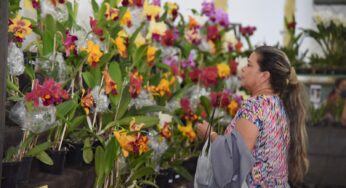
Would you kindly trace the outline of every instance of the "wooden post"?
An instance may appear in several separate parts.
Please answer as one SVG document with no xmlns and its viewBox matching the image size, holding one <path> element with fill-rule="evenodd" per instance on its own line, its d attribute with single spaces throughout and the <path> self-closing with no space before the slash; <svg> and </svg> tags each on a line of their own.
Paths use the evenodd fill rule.
<svg viewBox="0 0 346 188">
<path fill-rule="evenodd" d="M 7 61 L 8 39 L 8 0 L 1 0 L 0 3 L 0 26 L 1 24 L 0 31 L 0 177 L 2 177 L 2 161 L 4 140 L 5 118 L 5 110 L 6 88 L 6 75 Z M 1 182 L 0 184 L 0 188 L 1 188 Z"/>
</svg>

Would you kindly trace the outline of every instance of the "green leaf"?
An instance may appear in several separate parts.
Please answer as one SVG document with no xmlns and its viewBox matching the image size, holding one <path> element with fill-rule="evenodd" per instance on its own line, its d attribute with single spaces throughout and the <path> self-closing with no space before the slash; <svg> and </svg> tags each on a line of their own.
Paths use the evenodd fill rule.
<svg viewBox="0 0 346 188">
<path fill-rule="evenodd" d="M 157 117 L 139 116 L 130 116 L 132 117 L 127 117 L 120 120 L 118 121 L 119 125 L 129 125 L 129 124 L 133 119 L 134 117 L 136 122 L 137 123 L 144 123 L 146 128 L 156 125 L 159 123 L 159 118 Z"/>
<path fill-rule="evenodd" d="M 33 157 L 39 154 L 48 149 L 51 145 L 51 143 L 50 142 L 46 142 L 41 144 L 40 144 L 36 146 L 27 153 L 27 155 Z"/>
<path fill-rule="evenodd" d="M 165 64 L 161 63 L 156 63 L 156 65 L 157 67 L 167 71 L 170 71 L 171 69 L 171 67 Z"/>
<path fill-rule="evenodd" d="M 204 109 L 206 112 L 208 116 L 209 116 L 211 108 L 211 103 L 208 97 L 204 96 L 201 96 L 200 99 L 201 103 L 204 108 Z"/>
<path fill-rule="evenodd" d="M 106 176 L 110 173 L 113 168 L 114 164 L 114 160 L 115 161 L 117 157 L 118 156 L 116 155 L 120 153 L 120 149 L 118 144 L 113 136 L 112 136 L 110 140 L 106 146 L 105 157 L 105 174 Z"/>
<path fill-rule="evenodd" d="M 77 104 L 72 100 L 68 100 L 70 101 L 66 101 L 60 104 L 56 107 L 57 111 L 56 112 L 57 116 L 61 118 L 65 117 L 67 113 L 68 114 Z"/>
<path fill-rule="evenodd" d="M 47 153 L 43 151 L 43 152 L 40 153 L 35 156 L 37 159 L 44 163 L 48 165 L 52 165 L 54 164 L 52 159 L 51 158 Z"/>
<path fill-rule="evenodd" d="M 189 181 L 192 181 L 193 179 L 192 175 L 183 167 L 181 166 L 176 166 L 175 165 L 174 170 L 181 175 L 186 179 Z"/>
<path fill-rule="evenodd" d="M 104 164 L 105 157 L 104 156 L 105 152 L 103 148 L 100 146 L 99 145 L 96 149 L 95 156 L 95 171 L 97 176 L 103 176 L 104 174 L 105 169 L 103 168 L 105 167 Z"/>
<path fill-rule="evenodd" d="M 141 46 L 135 50 L 135 53 L 133 53 L 133 65 L 138 68 L 139 68 L 141 63 L 145 63 L 146 61 L 142 59 L 145 59 L 147 51 L 148 46 L 147 45 L 143 45 Z"/>
<path fill-rule="evenodd" d="M 85 121 L 86 116 L 84 115 L 80 115 L 82 116 L 78 116 L 74 118 L 73 119 L 69 127 L 68 126 L 68 131 L 70 132 L 74 130 Z"/>
<path fill-rule="evenodd" d="M 154 171 L 152 167 L 143 167 L 135 171 L 130 180 L 130 182 L 135 181 L 133 180 L 137 180 L 145 176 L 149 176 L 154 173 Z"/>
<path fill-rule="evenodd" d="M 6 81 L 6 85 L 8 90 L 13 90 L 17 92 L 20 92 L 19 87 L 12 82 L 8 79 Z"/>
<path fill-rule="evenodd" d="M 86 138 L 84 141 L 83 152 L 83 159 L 85 163 L 89 164 L 93 159 L 93 153 L 90 141 L 90 138 Z"/>
<path fill-rule="evenodd" d="M 54 35 L 56 31 L 56 22 L 52 16 L 51 15 L 47 15 L 44 20 L 44 22 L 45 28 L 43 33 L 42 31 L 42 47 L 43 45 L 42 53 L 43 53 L 42 55 L 46 57 L 53 52 L 54 44 Z"/>
<path fill-rule="evenodd" d="M 117 88 L 118 92 L 121 91 L 122 83 L 122 75 L 121 70 L 119 64 L 120 63 L 115 62 L 111 62 L 109 68 L 109 70 L 108 70 L 111 77 L 116 83 L 117 84 Z"/>
<path fill-rule="evenodd" d="M 33 69 L 30 65 L 25 65 L 25 69 L 24 73 L 32 80 L 36 79 L 35 78 L 35 73 Z"/>
<path fill-rule="evenodd" d="M 94 16 L 98 13 L 99 9 L 99 6 L 95 0 L 91 0 L 92 7 L 94 15 Z"/>
<path fill-rule="evenodd" d="M 18 148 L 16 147 L 11 146 L 11 147 L 8 148 L 5 153 L 4 160 L 5 161 L 11 161 L 12 157 L 18 152 Z"/>
<path fill-rule="evenodd" d="M 128 110 L 129 104 L 131 101 L 131 97 L 129 91 L 129 86 L 127 86 L 123 89 L 122 93 L 121 102 L 120 100 L 119 108 L 118 110 L 116 119 L 118 120 L 118 119 L 122 118 L 126 111 Z"/>
<path fill-rule="evenodd" d="M 88 72 L 84 72 L 83 71 L 82 76 L 85 82 L 88 86 L 89 88 L 93 88 L 95 87 L 97 83 L 96 79 L 92 73 Z"/>
</svg>

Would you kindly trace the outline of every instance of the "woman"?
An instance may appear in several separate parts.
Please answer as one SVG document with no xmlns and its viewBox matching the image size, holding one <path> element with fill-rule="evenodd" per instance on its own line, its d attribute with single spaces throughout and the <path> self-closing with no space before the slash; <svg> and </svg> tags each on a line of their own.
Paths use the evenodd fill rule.
<svg viewBox="0 0 346 188">
<path fill-rule="evenodd" d="M 244 102 L 235 117 L 225 131 L 224 136 L 229 135 L 234 128 L 239 132 L 245 143 L 255 159 L 255 163 L 246 181 L 249 187 L 289 187 L 288 180 L 297 183 L 301 182 L 308 168 L 308 164 L 306 146 L 306 130 L 305 125 L 306 115 L 305 92 L 303 86 L 297 79 L 295 71 L 291 66 L 287 56 L 281 51 L 273 47 L 263 46 L 256 49 L 249 57 L 247 66 L 243 68 L 240 77 L 241 85 L 250 92 L 252 96 Z M 198 134 L 202 139 L 207 131 L 208 123 L 198 124 Z M 213 142 L 220 137 L 216 132 L 211 131 L 211 139 Z"/>
<path fill-rule="evenodd" d="M 346 97 L 346 78 L 340 78 L 336 80 L 334 89 L 332 91 L 329 95 L 326 102 L 325 114 L 324 118 L 329 121 L 333 122 L 334 121 L 340 121 L 341 125 L 346 126 L 346 101 L 345 103 Z"/>
</svg>

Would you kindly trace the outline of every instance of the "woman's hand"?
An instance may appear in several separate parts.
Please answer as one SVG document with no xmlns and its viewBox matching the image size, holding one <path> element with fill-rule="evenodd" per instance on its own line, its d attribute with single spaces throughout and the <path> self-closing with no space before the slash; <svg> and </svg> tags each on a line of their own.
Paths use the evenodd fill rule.
<svg viewBox="0 0 346 188">
<path fill-rule="evenodd" d="M 198 137 L 202 140 L 206 139 L 207 137 L 208 139 L 208 134 L 207 130 L 208 132 L 209 123 L 205 121 L 202 122 L 204 123 L 198 123 L 197 126 L 197 131 Z M 213 130 L 210 131 L 213 132 Z"/>
</svg>

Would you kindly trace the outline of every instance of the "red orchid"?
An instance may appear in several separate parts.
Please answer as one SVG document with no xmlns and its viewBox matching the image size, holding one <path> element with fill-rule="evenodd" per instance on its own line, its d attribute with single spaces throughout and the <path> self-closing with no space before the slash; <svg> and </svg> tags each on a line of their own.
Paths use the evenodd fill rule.
<svg viewBox="0 0 346 188">
<path fill-rule="evenodd" d="M 207 40 L 210 40 L 214 42 L 218 39 L 220 38 L 220 36 L 218 32 L 218 29 L 216 25 L 212 25 L 214 26 L 208 26 L 207 29 Z"/>
<path fill-rule="evenodd" d="M 256 27 L 249 26 L 243 27 L 241 25 L 240 29 L 240 33 L 244 36 L 252 36 L 254 32 L 255 30 L 256 32 Z"/>
<path fill-rule="evenodd" d="M 216 107 L 227 108 L 230 102 L 231 102 L 230 93 L 226 91 L 222 92 L 211 92 L 210 96 L 211 100 L 211 103 L 213 107 Z"/>
<path fill-rule="evenodd" d="M 164 46 L 172 46 L 174 44 L 175 36 L 173 31 L 169 30 L 168 29 L 162 37 L 161 42 L 161 44 Z"/>
<path fill-rule="evenodd" d="M 200 69 L 196 68 L 192 70 L 189 74 L 190 77 L 193 82 L 196 83 L 198 82 L 200 76 L 202 71 Z"/>
<path fill-rule="evenodd" d="M 137 98 L 141 91 L 141 89 L 143 81 L 143 77 L 140 75 L 139 74 L 137 70 L 136 70 L 130 74 L 130 86 L 129 90 L 132 98 Z"/>
<path fill-rule="evenodd" d="M 39 104 L 39 100 L 41 99 L 43 103 L 44 107 L 52 104 L 54 105 L 59 104 L 69 99 L 69 95 L 65 89 L 64 91 L 61 87 L 62 83 L 56 83 L 53 79 L 49 79 L 44 81 L 43 85 L 40 85 L 38 80 L 35 80 L 34 85 L 34 86 L 31 92 L 27 93 L 25 97 L 27 101 L 33 101 L 36 108 Z"/>
<path fill-rule="evenodd" d="M 217 83 L 218 74 L 217 69 L 217 67 L 215 66 L 209 66 L 211 67 L 207 67 L 202 69 L 200 79 L 203 85 L 207 87 L 213 85 Z"/>
<path fill-rule="evenodd" d="M 97 22 L 98 23 L 96 19 L 93 19 L 91 16 L 90 19 L 90 25 L 93 32 L 98 36 L 99 36 L 100 40 L 104 40 L 103 34 L 103 30 L 97 26 Z"/>
<path fill-rule="evenodd" d="M 236 75 L 237 73 L 238 62 L 234 60 L 230 60 L 229 63 L 229 65 L 231 69 L 231 73 L 232 75 Z"/>
</svg>

